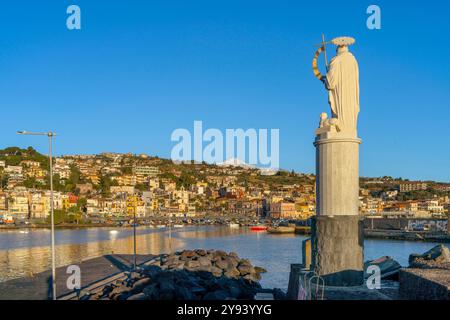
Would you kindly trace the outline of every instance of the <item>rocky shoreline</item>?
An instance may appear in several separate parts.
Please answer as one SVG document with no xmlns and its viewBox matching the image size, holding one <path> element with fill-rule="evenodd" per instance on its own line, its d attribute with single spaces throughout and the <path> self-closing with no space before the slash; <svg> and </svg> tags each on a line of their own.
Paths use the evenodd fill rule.
<svg viewBox="0 0 450 320">
<path fill-rule="evenodd" d="M 143 264 L 137 272 L 130 273 L 126 279 L 107 284 L 95 292 L 88 292 L 80 296 L 80 300 L 215 300 L 238 299 L 253 300 L 257 293 L 271 293 L 275 299 L 280 300 L 285 299 L 285 293 L 279 289 L 263 289 L 259 283 L 262 273 L 267 271 L 263 268 L 254 265 L 247 259 L 242 259 L 234 252 L 227 253 L 220 250 L 210 250 L 199 249 L 195 250 L 186 250 L 170 254 L 164 254 L 153 260 Z"/>
</svg>

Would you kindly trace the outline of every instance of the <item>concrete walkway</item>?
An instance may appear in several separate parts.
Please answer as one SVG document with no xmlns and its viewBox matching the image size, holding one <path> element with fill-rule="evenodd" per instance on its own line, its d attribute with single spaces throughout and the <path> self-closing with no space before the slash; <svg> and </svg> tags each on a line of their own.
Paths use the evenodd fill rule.
<svg viewBox="0 0 450 320">
<path fill-rule="evenodd" d="M 51 298 L 51 269 L 47 271 L 37 274 L 32 277 L 22 278 L 12 280 L 0 283 L 0 300 L 45 300 Z M 133 255 L 124 255 L 115 254 L 98 257 L 75 264 L 80 267 L 81 273 L 81 288 L 85 287 L 95 282 L 121 272 L 130 270 L 133 265 Z M 73 292 L 67 288 L 66 282 L 70 274 L 66 273 L 67 266 L 56 268 L 56 288 L 58 297 Z M 137 255 L 137 264 L 141 264 L 155 257 L 154 255 Z"/>
</svg>

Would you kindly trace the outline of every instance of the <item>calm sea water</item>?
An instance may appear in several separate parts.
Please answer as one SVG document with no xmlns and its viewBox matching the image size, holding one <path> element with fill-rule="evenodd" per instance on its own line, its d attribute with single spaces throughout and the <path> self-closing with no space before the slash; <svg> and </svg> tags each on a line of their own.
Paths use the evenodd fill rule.
<svg viewBox="0 0 450 320">
<path fill-rule="evenodd" d="M 290 263 L 301 263 L 301 243 L 305 236 L 295 235 L 275 235 L 251 232 L 248 228 L 233 229 L 225 226 L 201 226 L 172 229 L 170 239 L 168 230 L 143 227 L 138 228 L 137 247 L 137 252 L 141 254 L 157 254 L 169 251 L 170 245 L 176 250 L 201 248 L 210 249 L 220 249 L 228 252 L 233 251 L 238 253 L 240 257 L 250 259 L 254 265 L 262 266 L 269 271 L 264 275 L 261 284 L 265 287 L 275 287 L 286 289 L 288 282 Z M 50 268 L 50 231 L 46 229 L 33 229 L 29 230 L 0 230 L 0 282 L 41 272 Z M 106 254 L 117 253 L 133 253 L 133 230 L 122 228 L 84 228 L 82 229 L 64 229 L 56 230 L 57 258 L 57 266 L 63 266 Z M 386 255 L 392 256 L 403 265 L 407 265 L 409 253 L 422 253 L 436 245 L 436 243 L 429 243 L 387 240 L 371 240 L 365 240 L 365 259 L 373 259 Z"/>
</svg>

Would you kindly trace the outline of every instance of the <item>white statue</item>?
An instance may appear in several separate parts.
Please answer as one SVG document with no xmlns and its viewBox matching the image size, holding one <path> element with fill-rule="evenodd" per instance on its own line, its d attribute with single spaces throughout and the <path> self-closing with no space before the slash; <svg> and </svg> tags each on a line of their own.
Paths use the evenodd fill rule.
<svg viewBox="0 0 450 320">
<path fill-rule="evenodd" d="M 317 68 L 317 58 L 321 52 L 325 50 L 325 42 L 323 42 L 323 46 L 317 51 L 313 63 L 314 72 L 317 77 L 324 82 L 329 94 L 329 103 L 331 107 L 332 114 L 332 118 L 327 121 L 321 121 L 321 125 L 333 125 L 337 126 L 337 131 L 344 131 L 356 134 L 358 114 L 359 112 L 359 73 L 358 64 L 353 54 L 348 51 L 348 46 L 354 43 L 354 39 L 347 37 L 342 37 L 331 40 L 331 43 L 337 45 L 337 55 L 331 60 L 326 77 L 322 76 Z"/>
</svg>

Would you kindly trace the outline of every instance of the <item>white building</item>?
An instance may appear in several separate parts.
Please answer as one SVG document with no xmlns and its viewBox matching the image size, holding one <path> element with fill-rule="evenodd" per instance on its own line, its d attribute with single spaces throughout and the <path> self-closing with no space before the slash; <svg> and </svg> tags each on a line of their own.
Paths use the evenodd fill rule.
<svg viewBox="0 0 450 320">
<path fill-rule="evenodd" d="M 158 175 L 160 172 L 158 167 L 150 166 L 134 166 L 133 169 L 133 174 L 138 175 L 154 177 Z"/>
<path fill-rule="evenodd" d="M 23 170 L 22 166 L 9 166 L 11 165 L 7 166 L 6 167 L 4 171 L 5 173 L 10 174 L 22 175 L 23 171 Z"/>
<path fill-rule="evenodd" d="M 445 212 L 444 207 L 443 205 L 440 205 L 438 200 L 428 200 L 419 203 L 419 210 L 426 211 L 433 213 L 443 213 Z"/>
</svg>

